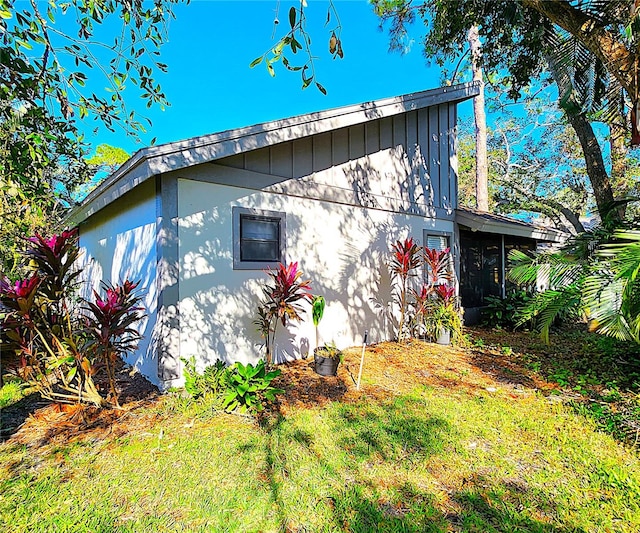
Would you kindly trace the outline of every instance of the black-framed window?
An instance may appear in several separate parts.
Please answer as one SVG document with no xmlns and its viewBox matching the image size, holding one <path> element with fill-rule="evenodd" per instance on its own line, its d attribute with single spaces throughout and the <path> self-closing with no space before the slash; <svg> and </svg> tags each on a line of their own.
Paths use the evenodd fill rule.
<svg viewBox="0 0 640 533">
<path fill-rule="evenodd" d="M 285 225 L 285 213 L 270 211 L 233 207 L 233 222 L 234 244 L 233 264 L 235 269 L 263 269 L 270 266 L 274 267 L 279 263 L 284 261 Z"/>
</svg>

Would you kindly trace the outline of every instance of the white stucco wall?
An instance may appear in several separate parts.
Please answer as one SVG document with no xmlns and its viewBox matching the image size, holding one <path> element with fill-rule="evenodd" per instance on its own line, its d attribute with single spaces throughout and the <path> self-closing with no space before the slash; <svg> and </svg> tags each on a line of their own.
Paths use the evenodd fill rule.
<svg viewBox="0 0 640 533">
<path fill-rule="evenodd" d="M 87 298 L 91 297 L 91 288 L 100 292 L 100 280 L 118 283 L 127 279 L 140 282 L 139 289 L 143 294 L 143 305 L 147 315 L 137 326 L 143 337 L 136 354 L 129 354 L 127 361 L 153 382 L 158 384 L 155 342 L 153 333 L 157 314 L 156 259 L 156 197 L 154 180 L 149 180 L 119 199 L 113 204 L 99 212 L 80 226 L 80 247 L 83 254 L 81 261 L 85 267 L 82 276 L 82 295 Z"/>
<path fill-rule="evenodd" d="M 180 178 L 178 185 L 180 284 L 179 303 L 181 320 L 180 357 L 196 356 L 203 366 L 220 358 L 228 362 L 254 361 L 263 356 L 260 337 L 253 322 L 261 295 L 261 287 L 269 278 L 260 270 L 233 270 L 232 208 L 236 206 L 286 212 L 286 262 L 298 261 L 305 278 L 311 278 L 313 293 L 326 297 L 327 307 L 320 327 L 321 341 L 334 341 L 342 348 L 361 344 L 364 330 L 369 329 L 371 342 L 391 337 L 390 325 L 380 310 L 391 302 L 389 277 L 386 267 L 391 243 L 411 235 L 421 244 L 424 229 L 454 233 L 453 222 L 339 204 Z M 305 322 L 279 331 L 276 351 L 279 361 L 311 354 L 315 344 L 315 330 L 309 313 Z"/>
</svg>

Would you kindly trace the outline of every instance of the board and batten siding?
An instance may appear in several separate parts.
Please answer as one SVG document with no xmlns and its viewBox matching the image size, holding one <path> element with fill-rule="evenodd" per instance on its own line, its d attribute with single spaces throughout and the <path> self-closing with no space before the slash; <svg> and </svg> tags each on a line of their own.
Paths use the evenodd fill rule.
<svg viewBox="0 0 640 533">
<path fill-rule="evenodd" d="M 453 211 L 457 204 L 457 166 L 455 141 L 456 105 L 443 104 L 377 120 L 247 152 L 218 160 L 214 164 L 282 178 L 278 193 L 303 194 L 320 186 L 335 189 L 331 193 L 325 189 L 325 199 L 337 202 L 448 219 L 453 219 Z"/>
</svg>

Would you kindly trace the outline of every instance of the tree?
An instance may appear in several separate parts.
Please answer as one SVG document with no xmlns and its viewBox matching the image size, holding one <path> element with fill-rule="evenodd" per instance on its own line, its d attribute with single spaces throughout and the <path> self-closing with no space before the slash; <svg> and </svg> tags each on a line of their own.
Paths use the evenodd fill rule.
<svg viewBox="0 0 640 533">
<path fill-rule="evenodd" d="M 485 107 L 484 81 L 481 63 L 481 45 L 477 25 L 473 25 L 468 32 L 468 39 L 471 58 L 471 65 L 473 76 L 473 81 L 479 84 L 480 92 L 473 101 L 473 105 L 475 121 L 476 157 L 476 177 L 475 181 L 476 199 L 476 207 L 481 211 L 487 212 L 489 209 L 487 146 L 487 129 Z"/>
<path fill-rule="evenodd" d="M 494 94 L 491 98 L 492 106 L 501 105 L 500 119 L 488 133 L 488 158 L 490 182 L 490 195 L 489 200 L 492 210 L 502 214 L 523 213 L 532 213 L 553 221 L 555 226 L 573 234 L 585 231 L 580 218 L 592 213 L 595 207 L 592 191 L 577 137 L 562 113 L 553 102 L 546 102 L 540 94 L 528 100 L 514 112 Z M 474 140 L 471 131 L 462 129 L 459 139 L 459 192 L 461 205 L 472 206 L 475 201 Z"/>
<path fill-rule="evenodd" d="M 0 0 L 0 59 L 2 78 L 0 85 L 0 191 L 3 196 L 2 211 L 3 221 L 0 237 L 1 269 L 9 273 L 16 267 L 13 258 L 22 234 L 41 229 L 59 220 L 75 190 L 92 175 L 85 161 L 86 145 L 78 130 L 79 121 L 93 119 L 112 129 L 121 125 L 131 136 L 145 130 L 143 119 L 126 107 L 124 95 L 135 88 L 148 105 L 166 105 L 166 99 L 159 84 L 154 79 L 154 72 L 167 70 L 158 60 L 159 48 L 166 38 L 166 21 L 173 16 L 172 7 L 179 0 L 159 0 L 148 4 L 140 0 L 121 2 L 113 0 L 80 0 L 19 3 L 8 0 Z M 98 27 L 108 19 L 119 21 L 120 27 L 107 43 L 96 38 Z M 90 70 L 93 83 L 103 81 L 107 86 L 104 95 L 87 88 Z M 62 28 L 70 26 L 75 30 L 66 32 Z"/>
<path fill-rule="evenodd" d="M 375 9 L 383 21 L 390 21 L 391 43 L 400 42 L 406 33 L 406 26 L 420 16 L 427 27 L 424 43 L 426 55 L 435 57 L 440 63 L 458 56 L 468 36 L 468 29 L 477 25 L 483 38 L 482 65 L 490 72 L 503 75 L 502 84 L 507 87 L 512 98 L 517 99 L 523 90 L 549 66 L 558 85 L 562 107 L 581 144 L 600 213 L 620 218 L 622 211 L 610 212 L 615 198 L 613 186 L 604 166 L 601 150 L 590 123 L 600 114 L 612 128 L 611 142 L 616 177 L 624 173 L 624 152 L 622 144 L 621 98 L 614 96 L 616 87 L 624 88 L 631 102 L 632 112 L 637 101 L 636 83 L 629 74 L 629 65 L 637 63 L 636 41 L 640 24 L 637 7 L 629 10 L 630 2 L 621 0 L 597 0 L 577 2 L 554 0 L 547 2 L 524 0 L 520 3 L 503 0 L 477 0 L 463 3 L 433 0 L 415 5 L 408 0 L 374 0 Z M 618 116 L 601 114 L 604 104 L 618 104 Z M 577 26 L 572 17 L 580 20 L 588 26 Z"/>
</svg>

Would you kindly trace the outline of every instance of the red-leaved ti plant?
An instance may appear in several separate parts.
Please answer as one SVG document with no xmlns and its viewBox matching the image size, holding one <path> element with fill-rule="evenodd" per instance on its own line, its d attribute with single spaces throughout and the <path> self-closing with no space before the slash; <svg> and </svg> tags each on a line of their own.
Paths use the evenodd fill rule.
<svg viewBox="0 0 640 533">
<path fill-rule="evenodd" d="M 110 394 L 108 399 L 118 406 L 118 397 L 116 389 L 115 370 L 117 359 L 123 356 L 128 352 L 135 350 L 142 336 L 133 326 L 144 317 L 143 308 L 139 306 L 141 298 L 135 290 L 139 284 L 126 280 L 120 285 L 113 285 L 103 282 L 102 286 L 105 293 L 104 298 L 94 291 L 94 302 L 85 301 L 85 321 L 86 325 L 84 330 L 87 335 L 87 342 L 84 347 L 92 356 L 92 365 L 98 368 L 104 367 L 109 381 Z"/>
<path fill-rule="evenodd" d="M 266 359 L 267 363 L 271 363 L 273 355 L 273 345 L 275 341 L 275 335 L 278 322 L 285 326 L 288 320 L 299 322 L 302 318 L 301 314 L 304 310 L 303 300 L 311 301 L 312 297 L 310 280 L 301 280 L 302 271 L 298 269 L 298 262 L 293 262 L 286 266 L 280 263 L 275 270 L 270 269 L 266 271 L 272 283 L 266 285 L 263 289 L 264 298 L 258 308 L 258 318 L 254 322 L 258 327 L 261 334 L 265 339 Z"/>
<path fill-rule="evenodd" d="M 416 275 L 416 271 L 420 264 L 420 248 L 411 237 L 401 241 L 397 241 L 392 245 L 391 272 L 394 277 L 399 280 L 399 285 L 398 304 L 400 308 L 400 320 L 398 326 L 398 341 L 402 340 L 406 335 L 410 335 L 410 331 L 407 331 L 407 321 L 409 285 L 409 279 Z"/>
</svg>

